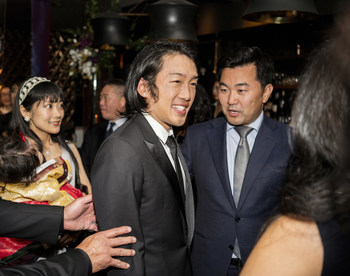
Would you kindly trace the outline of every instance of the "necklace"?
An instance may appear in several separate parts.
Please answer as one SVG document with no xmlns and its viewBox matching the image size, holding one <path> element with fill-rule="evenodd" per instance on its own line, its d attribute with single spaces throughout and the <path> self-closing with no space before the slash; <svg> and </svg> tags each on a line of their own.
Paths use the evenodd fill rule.
<svg viewBox="0 0 350 276">
<path fill-rule="evenodd" d="M 49 156 L 50 155 L 50 151 L 48 150 L 46 150 L 45 153 L 46 156 Z"/>
</svg>

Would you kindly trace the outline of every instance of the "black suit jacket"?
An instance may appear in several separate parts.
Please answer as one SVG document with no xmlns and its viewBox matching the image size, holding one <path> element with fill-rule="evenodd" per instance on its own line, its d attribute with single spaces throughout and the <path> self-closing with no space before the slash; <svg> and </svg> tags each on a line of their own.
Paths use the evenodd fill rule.
<svg viewBox="0 0 350 276">
<path fill-rule="evenodd" d="M 0 218 L 1 224 L 0 231 L 0 235 L 4 237 L 19 238 L 31 240 L 39 242 L 44 242 L 52 244 L 56 244 L 59 232 L 63 223 L 63 216 L 64 208 L 60 206 L 55 206 L 33 205 L 21 203 L 16 203 L 0 199 Z"/>
<path fill-rule="evenodd" d="M 18 266 L 9 267 L 0 269 L 0 276 L 21 276 L 19 275 L 28 276 L 86 276 L 91 275 L 91 264 L 90 260 L 88 256 L 83 250 L 78 249 L 74 249 L 67 252 L 51 258 L 31 264 Z"/>
<path fill-rule="evenodd" d="M 159 139 L 143 115 L 138 114 L 118 128 L 102 145 L 96 156 L 92 171 L 92 188 L 97 219 L 100 229 L 104 230 L 118 226 L 127 225 L 132 227 L 132 233 L 137 239 L 136 243 L 126 247 L 135 249 L 136 255 L 132 258 L 123 259 L 131 265 L 129 270 L 112 269 L 106 271 L 106 275 L 115 275 L 184 276 L 191 275 L 189 248 L 192 239 L 194 222 L 194 213 L 192 189 L 188 172 L 183 157 L 181 156 L 186 175 L 186 200 L 183 202 L 176 174 L 166 153 Z"/>
<path fill-rule="evenodd" d="M 203 276 L 225 276 L 228 271 L 236 237 L 238 238 L 242 261 L 245 262 L 258 238 L 262 225 L 268 218 L 276 213 L 279 201 L 279 192 L 285 180 L 285 170 L 291 151 L 289 127 L 265 116 L 258 133 L 248 162 L 238 206 L 234 202 L 230 185 L 228 172 L 226 142 L 227 123 L 225 118 L 219 118 L 200 124 L 194 125 L 187 130 L 185 139 L 182 148 L 189 170 L 194 180 L 197 194 L 196 223 L 191 255 L 194 275 Z"/>
<path fill-rule="evenodd" d="M 99 123 L 100 124 L 90 126 L 86 131 L 84 136 L 83 143 L 79 151 L 80 151 L 81 158 L 84 166 L 84 168 L 90 180 L 91 180 L 91 176 L 90 176 L 93 163 L 95 157 L 99 148 L 104 140 L 105 135 L 108 123 L 108 121 L 106 121 Z"/>
<path fill-rule="evenodd" d="M 41 242 L 45 242 L 53 244 L 57 242 L 58 233 L 63 222 L 63 214 L 64 208 L 59 206 L 32 205 L 7 201 L 0 199 L 0 219 L 1 223 L 0 232 L 1 236 L 26 239 Z M 20 266 L 16 266 L 0 269 L 0 276 L 15 275 L 38 276 L 36 275 L 59 276 L 70 276 L 68 275 L 85 276 L 91 274 L 91 263 L 89 257 L 85 252 L 79 249 L 73 249 L 68 252 L 49 259 L 31 264 Z"/>
</svg>

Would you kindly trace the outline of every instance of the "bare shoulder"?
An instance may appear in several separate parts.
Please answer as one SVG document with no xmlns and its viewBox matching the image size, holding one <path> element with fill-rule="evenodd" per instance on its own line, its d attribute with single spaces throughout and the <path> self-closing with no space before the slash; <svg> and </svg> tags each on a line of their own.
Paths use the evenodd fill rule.
<svg viewBox="0 0 350 276">
<path fill-rule="evenodd" d="M 302 276 L 306 276 L 320 275 L 322 270 L 323 258 L 323 247 L 321 238 L 316 223 L 297 220 L 286 216 L 281 216 L 270 225 L 259 240 L 248 259 L 240 276 L 255 275 L 281 275 L 290 276 L 295 275 Z"/>
</svg>

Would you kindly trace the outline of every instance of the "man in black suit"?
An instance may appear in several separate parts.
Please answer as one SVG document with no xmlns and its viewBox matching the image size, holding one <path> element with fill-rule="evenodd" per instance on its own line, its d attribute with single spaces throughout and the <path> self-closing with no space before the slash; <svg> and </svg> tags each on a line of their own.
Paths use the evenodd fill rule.
<svg viewBox="0 0 350 276">
<path fill-rule="evenodd" d="M 121 79 L 114 79 L 104 82 L 100 95 L 100 101 L 99 103 L 102 117 L 104 121 L 96 125 L 89 127 L 85 133 L 83 143 L 80 152 L 83 164 L 86 172 L 90 180 L 90 174 L 94 159 L 99 148 L 102 143 L 108 136 L 125 122 L 126 118 L 122 117 L 121 113 L 125 112 L 125 96 L 124 98 L 125 81 Z"/>
<path fill-rule="evenodd" d="M 180 126 L 184 124 L 189 110 L 194 100 L 198 75 L 195 61 L 195 54 L 189 46 L 183 43 L 160 41 L 143 47 L 132 63 L 126 84 L 126 113 L 130 119 L 103 142 L 96 156 L 92 171 L 92 187 L 97 220 L 102 230 L 122 225 L 130 225 L 133 230 L 132 234 L 137 238 L 137 242 L 131 246 L 137 253 L 131 260 L 130 269 L 123 271 L 116 269 L 108 269 L 106 275 L 192 276 L 189 253 L 194 224 L 194 210 L 192 188 L 185 162 L 177 144 L 174 140 L 172 126 Z"/>
<path fill-rule="evenodd" d="M 221 117 L 201 124 L 194 125 L 187 130 L 186 135 L 182 148 L 190 173 L 194 180 L 197 194 L 196 223 L 191 255 L 194 275 L 203 276 L 226 276 L 239 275 L 240 270 L 256 242 L 263 223 L 271 216 L 276 213 L 279 200 L 279 191 L 284 183 L 285 175 L 285 170 L 291 151 L 289 132 L 289 127 L 267 117 L 263 111 L 263 106 L 269 98 L 272 91 L 273 64 L 270 58 L 262 53 L 258 47 L 242 47 L 222 58 L 218 65 L 218 71 L 220 82 L 220 89 L 218 97 L 225 117 Z M 245 137 L 242 131 L 247 131 Z"/>
<path fill-rule="evenodd" d="M 2 224 L 0 231 L 1 236 L 27 239 L 40 242 L 55 244 L 59 234 L 63 229 L 71 231 L 84 230 L 89 230 L 96 231 L 95 217 L 93 209 L 92 197 L 89 195 L 77 199 L 66 207 L 56 206 L 32 205 L 7 201 L 0 199 L 0 220 Z M 89 275 L 107 267 L 112 266 L 125 269 L 130 266 L 126 263 L 112 258 L 114 256 L 133 256 L 135 252 L 125 249 L 113 247 L 135 242 L 134 237 L 116 237 L 128 233 L 132 230 L 127 227 L 120 227 L 109 231 L 105 231 L 94 234 L 88 237 L 80 244 L 76 248 L 55 257 L 32 264 L 4 268 L 0 268 L 0 276 L 18 275 L 37 276 L 35 275 L 62 276 L 66 276 L 70 275 L 81 276 Z"/>
</svg>

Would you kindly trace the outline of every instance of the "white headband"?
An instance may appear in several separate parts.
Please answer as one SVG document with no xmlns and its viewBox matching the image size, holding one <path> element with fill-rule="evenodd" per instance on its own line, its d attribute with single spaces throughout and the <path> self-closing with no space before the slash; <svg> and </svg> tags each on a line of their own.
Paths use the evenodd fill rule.
<svg viewBox="0 0 350 276">
<path fill-rule="evenodd" d="M 44 77 L 33 77 L 29 79 L 23 84 L 19 93 L 19 105 L 21 105 L 33 87 L 42 82 L 49 82 L 51 81 Z"/>
</svg>

